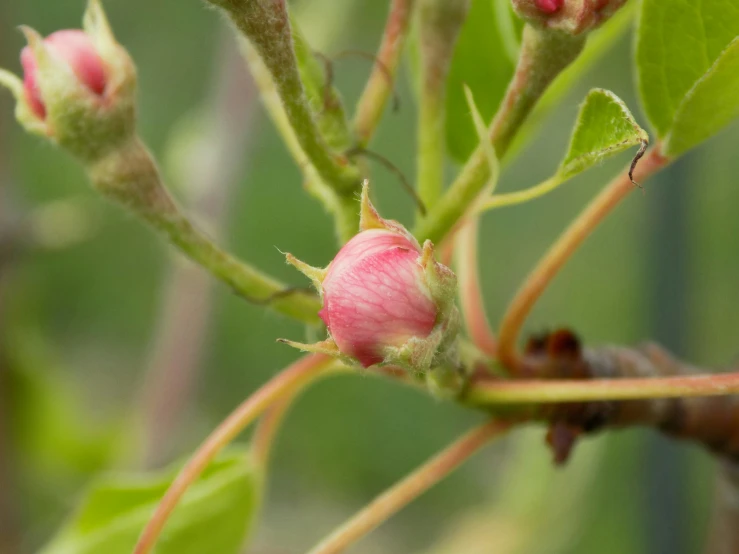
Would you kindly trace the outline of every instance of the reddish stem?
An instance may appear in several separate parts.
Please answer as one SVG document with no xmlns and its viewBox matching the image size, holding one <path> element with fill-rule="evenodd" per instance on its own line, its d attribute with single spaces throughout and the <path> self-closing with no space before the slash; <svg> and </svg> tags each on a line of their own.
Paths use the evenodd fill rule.
<svg viewBox="0 0 739 554">
<path fill-rule="evenodd" d="M 364 146 L 368 144 L 376 129 L 388 99 L 392 93 L 394 85 L 394 78 L 398 67 L 409 26 L 415 0 L 393 0 L 388 17 L 382 41 L 377 54 L 374 68 L 357 105 L 354 125 L 359 145 Z"/>
<path fill-rule="evenodd" d="M 519 335 L 524 322 L 536 302 L 556 275 L 577 249 L 615 207 L 635 188 L 628 174 L 624 171 L 602 191 L 570 225 L 543 257 L 521 286 L 509 306 L 502 320 L 499 336 L 499 360 L 508 367 L 514 370 L 520 364 L 516 348 Z M 638 182 L 642 182 L 666 165 L 670 160 L 661 155 L 659 145 L 650 150 L 635 169 L 633 178 Z"/>
<path fill-rule="evenodd" d="M 318 545 L 310 550 L 309 554 L 338 554 L 343 551 L 397 512 L 449 474 L 491 440 L 508 430 L 510 423 L 491 421 L 469 432 L 376 498 L 359 512 Z"/>
<path fill-rule="evenodd" d="M 457 273 L 459 281 L 459 291 L 461 306 L 461 310 L 467 330 L 474 344 L 484 353 L 491 357 L 495 357 L 497 348 L 495 338 L 485 313 L 483 296 L 480 284 L 478 262 L 478 233 L 479 221 L 478 217 L 473 217 L 463 225 L 456 238 L 457 266 Z"/>
<path fill-rule="evenodd" d="M 326 355 L 314 354 L 302 358 L 271 379 L 241 404 L 218 426 L 198 449 L 175 479 L 160 502 L 156 510 L 144 529 L 134 550 L 134 554 L 147 554 L 151 552 L 168 519 L 189 487 L 201 474 L 222 449 L 226 446 L 253 421 L 273 404 L 286 396 L 293 394 L 329 370 L 334 362 Z"/>
</svg>

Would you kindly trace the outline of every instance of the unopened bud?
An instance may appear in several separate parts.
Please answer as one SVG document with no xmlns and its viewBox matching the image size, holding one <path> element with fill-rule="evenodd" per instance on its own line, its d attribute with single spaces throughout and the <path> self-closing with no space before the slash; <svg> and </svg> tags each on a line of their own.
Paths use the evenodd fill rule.
<svg viewBox="0 0 739 554">
<path fill-rule="evenodd" d="M 63 30 L 53 33 L 44 39 L 34 30 L 26 27 L 22 28 L 29 45 L 20 53 L 24 74 L 23 80 L 5 70 L 0 70 L 0 84 L 10 89 L 17 101 L 16 117 L 27 130 L 44 135 L 86 162 L 94 161 L 132 136 L 135 128 L 135 98 L 136 78 L 134 65 L 127 53 L 115 40 L 98 0 L 90 0 L 84 19 L 84 30 Z"/>
<path fill-rule="evenodd" d="M 431 369 L 437 356 L 443 354 L 458 332 L 458 313 L 453 301 L 456 289 L 456 278 L 451 270 L 434 259 L 432 244 L 428 240 L 422 249 L 411 234 L 396 222 L 382 219 L 371 205 L 366 185 L 363 192 L 361 231 L 343 247 L 326 269 L 311 268 L 288 255 L 288 260 L 312 279 L 322 296 L 324 304 L 320 314 L 328 329 L 331 338 L 317 345 L 292 344 L 303 349 L 334 353 L 352 361 L 357 361 L 364 367 L 382 363 L 398 365 L 412 371 L 421 372 Z"/>
<path fill-rule="evenodd" d="M 59 62 L 66 63 L 80 81 L 84 85 L 95 95 L 102 97 L 106 84 L 106 73 L 103 62 L 98 54 L 90 37 L 80 30 L 61 30 L 49 35 L 44 42 L 50 54 Z M 26 99 L 34 113 L 41 119 L 46 119 L 46 108 L 38 82 L 38 65 L 33 51 L 27 46 L 21 52 L 21 62 L 24 72 L 24 86 Z"/>
</svg>

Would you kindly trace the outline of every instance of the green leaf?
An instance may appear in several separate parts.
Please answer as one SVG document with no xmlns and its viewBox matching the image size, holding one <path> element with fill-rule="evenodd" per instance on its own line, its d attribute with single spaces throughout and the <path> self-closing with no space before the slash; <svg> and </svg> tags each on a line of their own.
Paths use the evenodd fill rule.
<svg viewBox="0 0 739 554">
<path fill-rule="evenodd" d="M 259 477 L 250 462 L 249 455 L 242 451 L 231 450 L 217 458 L 190 489 L 174 512 L 155 550 L 156 554 L 200 554 L 207 552 L 222 554 L 235 554 L 239 552 L 257 509 L 259 494 Z M 100 479 L 90 490 L 77 514 L 41 552 L 41 554 L 130 554 L 144 526 L 177 473 L 175 469 L 162 476 L 142 475 L 111 475 Z"/>
<path fill-rule="evenodd" d="M 290 21 L 296 59 L 300 74 L 307 97 L 323 137 L 331 148 L 341 151 L 348 149 L 352 141 L 348 123 L 340 94 L 332 83 L 327 83 L 329 76 L 326 64 L 333 63 L 328 58 L 324 58 L 322 63 L 319 56 L 311 47 L 300 30 L 295 18 L 291 17 Z"/>
<path fill-rule="evenodd" d="M 564 97 L 582 78 L 617 42 L 630 29 L 636 12 L 637 4 L 632 2 L 625 5 L 601 27 L 589 34 L 585 47 L 581 53 L 554 81 L 543 95 L 517 135 L 510 150 L 509 155 L 518 151 L 540 128 L 541 122 Z"/>
<path fill-rule="evenodd" d="M 470 13 L 461 33 L 451 66 L 447 92 L 447 116 L 446 121 L 447 147 L 451 157 L 460 162 L 465 161 L 477 144 L 477 135 L 470 119 L 464 92 L 464 85 L 468 86 L 473 94 L 478 108 L 486 123 L 490 122 L 502 100 L 514 72 L 515 60 L 513 56 L 520 42 L 523 23 L 521 19 L 511 13 L 509 0 L 472 0 Z M 513 149 L 519 149 L 527 139 L 531 138 L 538 127 L 537 123 L 552 109 L 582 76 L 586 71 L 592 67 L 627 30 L 633 18 L 636 4 L 627 4 L 601 28 L 591 34 L 582 53 L 554 82 L 549 88 L 515 141 Z"/>
<path fill-rule="evenodd" d="M 97 472 L 119 456 L 123 446 L 127 445 L 129 431 L 127 423 L 106 414 L 97 414 L 97 418 L 87 409 L 84 392 L 61 371 L 54 354 L 40 335 L 33 331 L 23 329 L 8 333 L 9 369 L 7 376 L 7 386 L 12 399 L 9 419 L 18 450 L 22 453 L 24 462 L 33 466 L 33 471 L 42 473 L 49 478 L 56 476 L 67 479 L 72 475 L 85 475 Z"/>
<path fill-rule="evenodd" d="M 676 114 L 688 93 L 711 68 L 724 50 L 739 34 L 739 4 L 734 0 L 672 1 L 660 0 L 643 0 L 637 39 L 636 58 L 640 94 L 647 116 L 661 139 L 667 135 L 675 122 Z M 737 94 L 724 89 L 724 94 Z"/>
<path fill-rule="evenodd" d="M 467 159 L 478 143 L 477 134 L 469 113 L 464 91 L 465 84 L 472 91 L 481 115 L 486 122 L 490 122 L 503 97 L 514 70 L 514 65 L 507 52 L 493 4 L 494 0 L 472 0 L 469 13 L 459 37 L 452 61 L 447 84 L 446 120 L 446 135 L 447 149 L 453 158 L 461 162 Z"/>
<path fill-rule="evenodd" d="M 690 90 L 677 110 L 672 128 L 666 138 L 663 150 L 666 155 L 676 156 L 709 138 L 739 116 L 739 38 L 738 36 L 722 54 L 711 68 Z"/>
<path fill-rule="evenodd" d="M 602 89 L 594 89 L 589 92 L 580 110 L 567 152 L 557 172 L 557 176 L 564 180 L 572 177 L 609 157 L 630 147 L 648 142 L 648 135 L 636 122 L 625 104 L 612 92 Z"/>
<path fill-rule="evenodd" d="M 602 89 L 593 89 L 588 94 L 580 109 L 567 152 L 554 175 L 548 179 L 532 187 L 519 191 L 504 194 L 494 195 L 481 205 L 480 211 L 523 203 L 537 198 L 553 190 L 571 178 L 617 153 L 636 145 L 645 146 L 648 142 L 648 135 L 636 122 L 625 104 L 612 92 Z"/>
</svg>

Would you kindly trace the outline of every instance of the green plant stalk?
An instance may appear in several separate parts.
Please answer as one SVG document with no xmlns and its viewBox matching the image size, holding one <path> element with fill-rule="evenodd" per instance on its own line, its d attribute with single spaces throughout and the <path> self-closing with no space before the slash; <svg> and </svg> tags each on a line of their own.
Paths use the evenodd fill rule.
<svg viewBox="0 0 739 554">
<path fill-rule="evenodd" d="M 579 54 L 584 46 L 585 38 L 567 35 L 557 31 L 536 28 L 526 24 L 522 41 L 521 54 L 514 76 L 501 105 L 489 129 L 489 136 L 498 157 L 503 158 L 517 132 L 549 85 Z M 483 145 L 479 144 L 455 180 L 438 203 L 416 227 L 414 234 L 421 241 L 429 239 L 436 244 L 440 243 L 465 214 L 483 189 L 491 173 Z"/>
<path fill-rule="evenodd" d="M 326 210 L 334 216 L 336 233 L 339 243 L 347 242 L 359 229 L 359 205 L 356 196 L 339 193 L 324 182 L 303 149 L 290 122 L 272 76 L 253 46 L 246 38 L 240 37 L 239 46 L 259 90 L 261 100 L 274 124 L 281 136 L 285 145 L 303 174 L 306 190 L 323 204 Z"/>
<path fill-rule="evenodd" d="M 432 89 L 424 86 L 419 96 L 417 177 L 418 183 L 418 194 L 424 206 L 428 210 L 437 204 L 442 192 L 444 181 L 444 162 L 446 154 L 445 135 L 445 95 L 440 88 Z"/>
<path fill-rule="evenodd" d="M 515 155 L 522 147 L 526 137 L 535 130 L 540 123 L 563 98 L 591 67 L 600 61 L 605 53 L 631 28 L 639 4 L 634 2 L 626 2 L 608 22 L 594 32 L 588 33 L 587 43 L 581 54 L 560 75 L 548 88 L 524 123 L 514 139 L 508 151 L 508 156 Z"/>
<path fill-rule="evenodd" d="M 311 550 L 308 554 L 338 554 L 342 552 L 452 472 L 481 448 L 507 431 L 512 425 L 508 422 L 490 421 L 470 431 L 376 498 Z"/>
<path fill-rule="evenodd" d="M 496 340 L 486 316 L 480 281 L 478 262 L 478 247 L 479 217 L 472 217 L 462 227 L 455 238 L 455 267 L 458 277 L 459 289 L 460 309 L 468 335 L 476 347 L 492 359 L 496 356 L 497 349 Z"/>
<path fill-rule="evenodd" d="M 309 324 L 319 324 L 317 313 L 321 304 L 315 296 L 299 291 L 284 295 L 287 286 L 228 254 L 219 248 L 184 216 L 164 187 L 157 167 L 152 157 L 140 140 L 135 136 L 87 167 L 89 176 L 95 188 L 109 198 L 123 205 L 138 215 L 163 234 L 182 252 L 247 300 L 263 304 L 281 313 Z"/>
<path fill-rule="evenodd" d="M 528 188 L 520 191 L 494 195 L 480 205 L 478 211 L 483 212 L 489 210 L 528 202 L 546 194 L 557 188 L 565 179 L 556 175 Z"/>
<path fill-rule="evenodd" d="M 420 78 L 418 128 L 417 185 L 419 197 L 427 210 L 432 209 L 439 200 L 443 186 L 444 176 L 445 144 L 446 93 L 447 79 L 456 43 L 469 10 L 469 0 L 419 0 L 418 17 L 418 32 L 420 64 Z"/>
<path fill-rule="evenodd" d="M 584 380 L 571 379 L 549 380 L 543 379 L 478 382 L 468 389 L 463 400 L 466 404 L 479 407 L 490 407 L 494 412 L 496 408 L 508 405 L 532 405 L 573 402 L 604 401 L 721 396 L 739 393 L 739 373 L 683 376 Z"/>
<path fill-rule="evenodd" d="M 208 0 L 224 9 L 238 30 L 247 38 L 259 55 L 273 80 L 290 125 L 294 132 L 298 142 L 318 174 L 325 183 L 341 194 L 350 195 L 359 190 L 361 179 L 360 172 L 343 153 L 332 152 L 320 132 L 305 93 L 295 54 L 289 19 L 284 2 L 275 0 Z"/>
<path fill-rule="evenodd" d="M 214 430 L 193 455 L 172 483 L 157 507 L 155 512 L 144 529 L 134 550 L 134 554 L 147 554 L 153 551 L 154 547 L 170 516 L 192 483 L 196 481 L 212 460 L 252 422 L 269 408 L 284 398 L 292 396 L 321 377 L 345 370 L 343 365 L 324 355 L 317 354 L 303 357 L 271 379 L 242 403 Z"/>
<path fill-rule="evenodd" d="M 348 150 L 352 145 L 353 140 L 344 108 L 340 95 L 334 86 L 328 82 L 330 75 L 328 67 L 321 64 L 316 54 L 308 43 L 297 25 L 295 18 L 291 17 L 290 22 L 294 45 L 294 50 L 300 75 L 311 110 L 314 115 L 321 134 L 331 149 L 341 152 Z"/>
<path fill-rule="evenodd" d="M 624 171 L 602 190 L 570 225 L 550 248 L 524 281 L 510 303 L 502 319 L 499 336 L 498 352 L 500 361 L 507 367 L 514 370 L 519 364 L 516 348 L 519 335 L 526 318 L 536 302 L 548 285 L 581 244 L 613 209 L 635 188 L 628 174 Z M 659 154 L 660 145 L 658 144 L 648 151 L 634 170 L 634 179 L 640 183 L 666 166 L 671 160 Z"/>
<path fill-rule="evenodd" d="M 382 40 L 371 75 L 357 104 L 353 125 L 358 145 L 363 148 L 368 145 L 378 125 L 389 98 L 393 92 L 395 78 L 407 36 L 414 7 L 416 0 L 393 0 L 391 5 Z"/>
</svg>

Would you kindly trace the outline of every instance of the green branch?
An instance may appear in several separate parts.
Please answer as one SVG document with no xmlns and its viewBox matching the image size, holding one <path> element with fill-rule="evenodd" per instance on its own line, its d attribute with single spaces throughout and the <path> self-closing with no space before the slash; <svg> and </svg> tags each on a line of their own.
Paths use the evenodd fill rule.
<svg viewBox="0 0 739 554">
<path fill-rule="evenodd" d="M 162 233 L 183 253 L 233 289 L 239 295 L 250 301 L 262 304 L 281 313 L 310 324 L 320 323 L 317 314 L 321 304 L 315 296 L 301 291 L 290 292 L 288 286 L 280 282 L 224 252 L 190 222 L 181 212 L 163 186 L 157 166 L 148 151 L 137 137 L 129 142 L 88 166 L 88 173 L 95 187 L 107 197 L 125 206 L 141 217 Z"/>
<path fill-rule="evenodd" d="M 290 23 L 284 1 L 270 0 L 208 0 L 225 10 L 232 22 L 251 43 L 271 75 L 290 124 L 300 146 L 323 181 L 342 195 L 351 195 L 358 190 L 362 179 L 359 170 L 341 153 L 333 152 L 322 135 L 316 122 L 305 92 L 295 53 Z"/>
<path fill-rule="evenodd" d="M 514 77 L 489 130 L 489 137 L 499 158 L 503 158 L 517 132 L 549 85 L 561 71 L 577 58 L 584 44 L 584 37 L 574 37 L 560 32 L 537 28 L 527 25 L 524 30 L 521 54 Z M 490 175 L 490 169 L 485 149 L 481 143 L 475 150 L 456 179 L 438 203 L 418 225 L 414 234 L 421 241 L 429 239 L 438 244 L 464 215 L 483 189 Z"/>
</svg>

